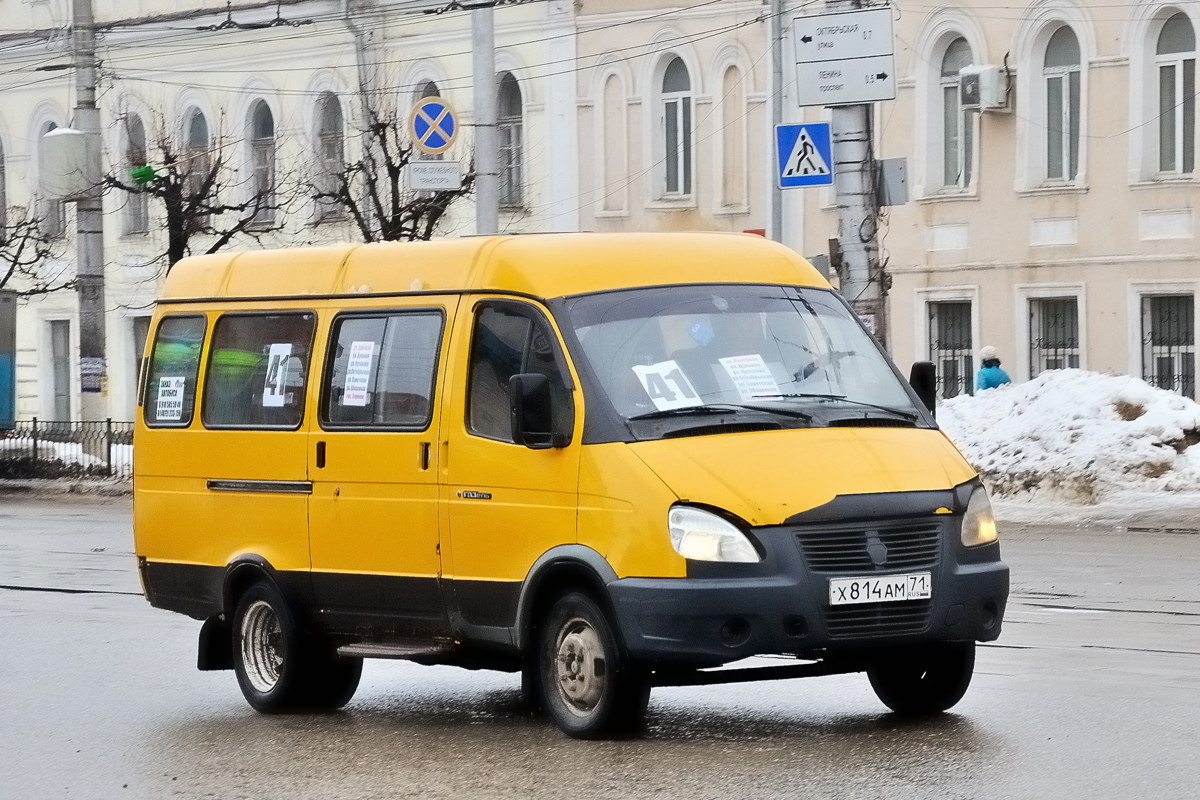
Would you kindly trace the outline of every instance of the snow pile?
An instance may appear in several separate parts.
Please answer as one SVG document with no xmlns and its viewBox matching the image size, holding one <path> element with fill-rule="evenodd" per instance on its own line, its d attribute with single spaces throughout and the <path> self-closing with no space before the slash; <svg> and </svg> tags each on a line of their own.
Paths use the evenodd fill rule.
<svg viewBox="0 0 1200 800">
<path fill-rule="evenodd" d="M 1200 441 L 1200 404 L 1130 376 L 1116 376 L 1071 369 L 1045 372 L 1034 379 L 944 401 L 937 409 L 938 423 L 980 473 L 994 497 L 1094 506 L 1123 493 L 1167 492 L 1174 493 L 1200 492 L 1200 447 L 1191 447 Z"/>
</svg>

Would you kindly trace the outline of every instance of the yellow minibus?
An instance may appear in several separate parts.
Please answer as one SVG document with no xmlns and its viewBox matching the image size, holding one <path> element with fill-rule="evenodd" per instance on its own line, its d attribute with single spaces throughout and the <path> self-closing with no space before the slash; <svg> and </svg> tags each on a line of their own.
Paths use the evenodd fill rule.
<svg viewBox="0 0 1200 800">
<path fill-rule="evenodd" d="M 642 723 L 652 686 L 865 672 L 879 700 L 902 715 L 942 712 L 963 697 L 974 670 L 975 644 L 999 636 L 1009 583 L 985 487 L 935 422 L 932 364 L 917 364 L 907 382 L 840 296 L 810 264 L 780 244 L 742 233 L 520 235 L 215 254 L 185 259 L 171 269 L 154 314 L 141 381 L 135 437 L 134 522 L 139 575 L 150 604 L 199 619 L 199 669 L 233 669 L 247 702 L 261 712 L 337 709 L 352 699 L 366 657 L 520 672 L 524 689 L 566 734 L 584 739 L 630 731 Z M 764 669 L 751 656 L 782 655 Z"/>
</svg>

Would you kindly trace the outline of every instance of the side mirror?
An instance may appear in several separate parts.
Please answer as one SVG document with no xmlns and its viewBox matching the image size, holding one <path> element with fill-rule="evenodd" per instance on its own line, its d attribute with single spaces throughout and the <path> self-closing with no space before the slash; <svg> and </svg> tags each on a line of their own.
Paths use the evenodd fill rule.
<svg viewBox="0 0 1200 800">
<path fill-rule="evenodd" d="M 512 441 L 533 449 L 544 449 L 565 447 L 570 438 L 554 430 L 554 406 L 549 379 L 545 374 L 525 373 L 511 376 L 508 386 Z"/>
<path fill-rule="evenodd" d="M 931 413 L 935 413 L 937 389 L 936 366 L 927 360 L 913 363 L 910 374 L 909 382 L 919 398 Z"/>
</svg>

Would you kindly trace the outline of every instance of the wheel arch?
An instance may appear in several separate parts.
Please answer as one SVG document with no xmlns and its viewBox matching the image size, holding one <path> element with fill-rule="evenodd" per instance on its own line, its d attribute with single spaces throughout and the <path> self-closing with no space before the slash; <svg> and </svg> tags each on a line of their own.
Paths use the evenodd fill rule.
<svg viewBox="0 0 1200 800">
<path fill-rule="evenodd" d="M 536 640 L 534 636 L 541 612 L 545 610 L 551 599 L 571 590 L 584 591 L 598 602 L 612 620 L 612 605 L 606 586 L 617 580 L 617 573 L 600 553 L 584 545 L 563 545 L 546 552 L 532 566 L 523 584 L 518 604 L 514 643 L 519 650 L 525 651 L 527 643 Z"/>
<path fill-rule="evenodd" d="M 276 571 L 266 559 L 253 553 L 235 559 L 227 567 L 222 589 L 222 616 L 230 620 L 243 594 L 253 585 L 262 581 L 268 582 L 283 597 L 291 599 L 284 590 L 276 576 Z"/>
<path fill-rule="evenodd" d="M 275 571 L 266 559 L 254 554 L 247 554 L 236 559 L 227 565 L 220 589 L 220 603 L 216 613 L 205 620 L 198 637 L 197 668 L 202 671 L 233 669 L 232 640 L 233 617 L 240 599 L 250 587 L 260 582 L 267 582 L 282 596 L 287 597 L 275 575 Z"/>
</svg>

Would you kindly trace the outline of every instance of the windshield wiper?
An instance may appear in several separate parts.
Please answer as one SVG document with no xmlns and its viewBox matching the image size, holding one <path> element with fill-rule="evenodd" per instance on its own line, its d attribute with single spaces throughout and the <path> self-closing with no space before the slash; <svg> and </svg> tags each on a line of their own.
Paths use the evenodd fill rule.
<svg viewBox="0 0 1200 800">
<path fill-rule="evenodd" d="M 898 416 L 914 422 L 918 419 L 918 414 L 900 409 L 890 407 L 850 398 L 844 395 L 817 393 L 786 393 L 770 396 L 791 399 L 822 399 L 839 401 L 855 405 L 874 409 Z"/>
<path fill-rule="evenodd" d="M 766 406 L 745 404 L 705 404 L 652 411 L 628 417 L 629 421 L 637 421 L 695 414 L 710 414 L 735 413 L 749 410 L 810 421 L 813 416 L 803 411 Z"/>
</svg>

